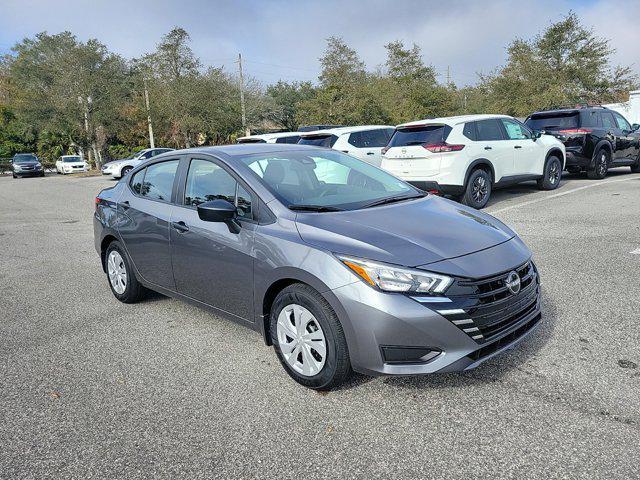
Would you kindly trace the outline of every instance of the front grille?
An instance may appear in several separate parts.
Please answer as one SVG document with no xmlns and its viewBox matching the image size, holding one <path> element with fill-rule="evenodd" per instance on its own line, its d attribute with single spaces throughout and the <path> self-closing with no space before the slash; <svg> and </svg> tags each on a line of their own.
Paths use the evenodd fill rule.
<svg viewBox="0 0 640 480">
<path fill-rule="evenodd" d="M 512 271 L 505 272 L 491 277 L 475 280 L 456 280 L 447 292 L 447 296 L 452 300 L 452 304 L 444 309 L 438 309 L 439 313 L 447 318 L 473 339 L 479 343 L 489 342 L 513 328 L 539 309 L 539 281 L 537 272 L 533 263 L 529 261 L 514 270 L 520 279 L 520 290 L 514 295 L 507 286 L 507 279 Z"/>
</svg>

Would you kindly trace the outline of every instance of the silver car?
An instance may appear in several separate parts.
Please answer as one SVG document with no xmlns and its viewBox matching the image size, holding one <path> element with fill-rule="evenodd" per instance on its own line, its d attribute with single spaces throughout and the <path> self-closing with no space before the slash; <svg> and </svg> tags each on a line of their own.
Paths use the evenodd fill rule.
<svg viewBox="0 0 640 480">
<path fill-rule="evenodd" d="M 491 216 L 440 197 L 429 195 L 377 168 L 338 151 L 300 145 L 252 144 L 173 151 L 152 159 L 97 196 L 94 222 L 96 246 L 113 295 L 126 304 L 140 300 L 147 288 L 212 310 L 257 330 L 274 349 L 286 372 L 300 384 L 316 389 L 328 389 L 343 383 L 353 371 L 371 375 L 407 375 L 468 370 L 522 340 L 541 320 L 539 278 L 529 250 L 511 229 Z"/>
<path fill-rule="evenodd" d="M 124 159 L 114 160 L 104 164 L 101 168 L 101 173 L 104 175 L 111 175 L 113 178 L 118 179 L 125 176 L 135 167 L 147 160 L 156 156 L 174 150 L 170 148 L 149 148 L 137 152 Z"/>
</svg>

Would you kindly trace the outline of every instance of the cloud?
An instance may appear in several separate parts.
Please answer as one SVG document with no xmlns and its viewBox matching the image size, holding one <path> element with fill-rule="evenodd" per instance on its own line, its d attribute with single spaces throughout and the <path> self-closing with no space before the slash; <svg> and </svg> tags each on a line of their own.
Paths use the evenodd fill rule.
<svg viewBox="0 0 640 480">
<path fill-rule="evenodd" d="M 6 50 L 18 40 L 44 30 L 54 33 L 68 29 L 82 39 L 97 38 L 113 50 L 129 58 L 152 51 L 161 36 L 178 24 L 192 35 L 194 51 L 205 64 L 224 65 L 226 69 L 234 69 L 238 52 L 242 52 L 247 73 L 268 84 L 277 80 L 316 80 L 319 69 L 318 58 L 322 55 L 326 38 L 332 35 L 340 36 L 357 51 L 371 70 L 385 61 L 384 43 L 397 39 L 417 44 L 422 48 L 426 62 L 434 65 L 443 82 L 448 68 L 454 82 L 462 85 L 475 82 L 477 72 L 489 72 L 503 64 L 506 58 L 506 47 L 515 37 L 530 38 L 573 8 L 600 35 L 609 38 L 617 51 L 613 58 L 616 64 L 634 64 L 635 71 L 640 73 L 638 49 L 640 32 L 633 23 L 640 17 L 640 2 L 624 2 L 620 0 L 602 0 L 583 2 L 572 0 L 525 2 L 498 0 L 478 2 L 464 1 L 375 0 L 364 2 L 353 0 L 325 0 L 321 2 L 284 0 L 242 2 L 194 0 L 169 1 L 77 0 L 51 2 L 44 0 L 4 0 L 0 10 L 0 50 Z"/>
</svg>

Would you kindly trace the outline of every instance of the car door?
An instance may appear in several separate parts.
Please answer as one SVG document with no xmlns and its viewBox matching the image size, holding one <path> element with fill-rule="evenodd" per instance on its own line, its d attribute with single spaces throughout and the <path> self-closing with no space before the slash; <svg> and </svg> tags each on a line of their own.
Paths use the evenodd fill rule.
<svg viewBox="0 0 640 480">
<path fill-rule="evenodd" d="M 546 149 L 541 142 L 534 142 L 532 133 L 526 126 L 514 119 L 506 118 L 501 118 L 500 121 L 505 131 L 508 143 L 514 148 L 514 161 L 511 176 L 543 174 Z"/>
<path fill-rule="evenodd" d="M 601 119 L 603 128 L 613 147 L 613 151 L 611 160 L 613 164 L 626 161 L 627 140 L 626 142 L 622 131 L 618 126 L 612 112 L 607 110 L 606 110 L 600 112 Z"/>
<path fill-rule="evenodd" d="M 246 320 L 252 321 L 253 303 L 253 259 L 252 255 L 255 225 L 253 208 L 255 204 L 253 195 L 220 161 L 203 156 L 185 159 L 183 167 L 185 174 L 181 182 L 178 205 L 174 207 L 171 220 L 171 236 L 173 271 L 177 289 L 179 293 Z M 224 199 L 236 204 L 238 212 L 239 231 L 231 231 L 226 223 L 202 221 L 198 216 L 197 205 L 214 199 Z"/>
<path fill-rule="evenodd" d="M 174 191 L 176 175 L 180 158 L 173 158 L 154 163 L 130 175 L 122 195 L 117 204 L 118 230 L 125 247 L 137 270 L 146 281 L 171 290 L 175 289 L 171 261 L 170 229 L 171 203 L 175 195 Z"/>
<path fill-rule="evenodd" d="M 346 152 L 366 162 L 379 167 L 382 160 L 382 148 L 388 144 L 394 129 L 388 128 L 377 128 L 379 129 L 366 130 L 352 133 L 348 135 L 346 140 L 348 144 Z"/>
<path fill-rule="evenodd" d="M 494 182 L 500 181 L 503 177 L 513 175 L 513 168 L 515 153 L 514 149 L 505 138 L 504 130 L 496 118 L 476 121 L 476 138 L 483 152 L 482 157 L 490 161 L 493 166 L 495 174 Z"/>
<path fill-rule="evenodd" d="M 613 114 L 620 136 L 616 139 L 620 150 L 620 159 L 629 162 L 635 161 L 638 157 L 638 135 L 634 135 L 631 125 L 627 121 L 622 115 L 616 112 L 610 112 Z"/>
</svg>

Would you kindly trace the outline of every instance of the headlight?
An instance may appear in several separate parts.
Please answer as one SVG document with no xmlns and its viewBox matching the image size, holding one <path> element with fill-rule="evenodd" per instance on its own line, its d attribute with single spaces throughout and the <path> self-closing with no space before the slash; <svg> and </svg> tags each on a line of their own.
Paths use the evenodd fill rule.
<svg viewBox="0 0 640 480">
<path fill-rule="evenodd" d="M 41 169 L 42 165 L 41 163 L 37 163 L 35 166 L 35 168 L 39 169 L 40 167 Z"/>
<path fill-rule="evenodd" d="M 338 259 L 364 281 L 370 285 L 386 292 L 408 292 L 438 294 L 443 293 L 454 280 L 450 277 L 422 270 L 412 269 L 351 257 L 337 255 Z"/>
<path fill-rule="evenodd" d="M 19 170 L 22 168 L 19 165 L 15 164 L 13 166 L 14 170 Z"/>
</svg>

